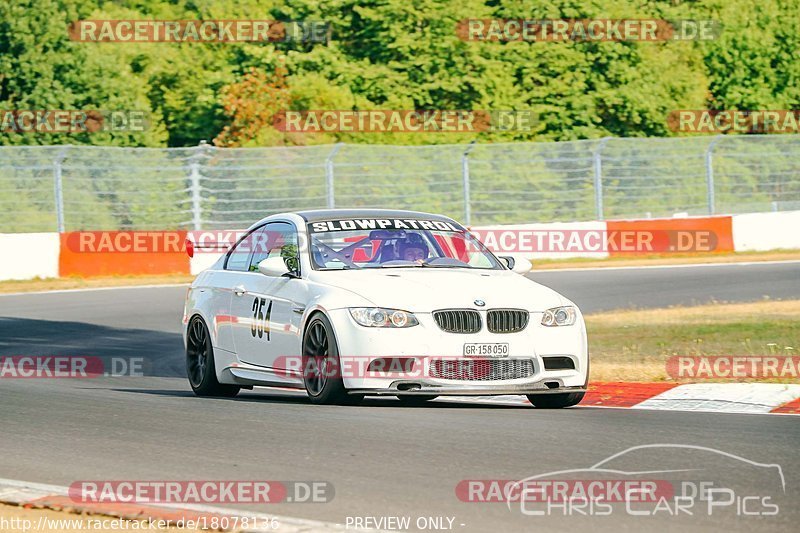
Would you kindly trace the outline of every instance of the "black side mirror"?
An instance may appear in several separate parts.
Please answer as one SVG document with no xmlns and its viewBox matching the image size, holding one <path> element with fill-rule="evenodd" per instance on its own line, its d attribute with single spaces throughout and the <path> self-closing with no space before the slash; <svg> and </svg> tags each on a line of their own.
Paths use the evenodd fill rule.
<svg viewBox="0 0 800 533">
<path fill-rule="evenodd" d="M 498 258 L 501 262 L 503 264 L 510 270 L 513 270 L 514 267 L 516 262 L 514 258 L 510 256 L 499 256 Z"/>
</svg>

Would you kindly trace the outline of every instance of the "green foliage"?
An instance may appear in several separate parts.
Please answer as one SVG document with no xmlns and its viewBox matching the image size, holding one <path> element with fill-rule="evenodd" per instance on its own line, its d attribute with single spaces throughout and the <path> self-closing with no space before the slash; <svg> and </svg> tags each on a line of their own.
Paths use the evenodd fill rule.
<svg viewBox="0 0 800 533">
<path fill-rule="evenodd" d="M 89 144 L 127 146 L 162 146 L 168 138 L 159 113 L 153 113 L 143 80 L 134 71 L 131 64 L 121 60 L 124 56 L 104 53 L 97 45 L 70 41 L 66 31 L 70 22 L 91 16 L 93 3 L 86 0 L 9 0 L 0 5 L 0 82 L 0 110 L 137 110 L 151 114 L 151 126 L 146 132 L 108 132 L 64 134 L 0 132 L 0 144 Z"/>
<path fill-rule="evenodd" d="M 230 147 L 275 147 L 260 153 L 208 150 L 201 161 L 206 182 L 202 194 L 204 214 L 220 224 L 239 225 L 254 211 L 279 211 L 290 205 L 314 207 L 325 203 L 324 161 L 334 142 L 348 143 L 337 156 L 337 205 L 372 206 L 379 195 L 389 205 L 461 213 L 460 157 L 468 142 L 480 141 L 471 156 L 473 213 L 483 222 L 511 222 L 522 211 L 528 220 L 572 220 L 593 218 L 592 148 L 601 137 L 668 137 L 684 135 L 668 129 L 667 115 L 679 109 L 800 109 L 800 30 L 797 0 L 237 0 L 4 0 L 0 5 L 0 110 L 138 110 L 149 114 L 149 128 L 145 132 L 17 133 L 0 131 L 0 145 L 96 145 L 124 147 L 110 162 L 98 152 L 68 150 L 64 162 L 64 196 L 68 228 L 171 227 L 190 223 L 186 189 L 194 152 L 171 151 L 155 154 L 134 147 L 193 147 L 203 140 Z M 693 213 L 706 210 L 702 151 L 708 142 L 686 139 L 695 150 L 670 151 L 667 145 L 614 141 L 606 148 L 603 173 L 606 215 L 666 214 L 685 209 Z M 718 38 L 708 41 L 626 42 L 479 42 L 462 40 L 456 30 L 461 20 L 493 18 L 714 19 L 724 26 Z M 69 40 L 68 24 L 83 19 L 231 20 L 246 19 L 326 22 L 330 28 L 325 42 L 223 43 L 89 43 Z M 292 110 L 527 110 L 538 117 L 532 130 L 467 133 L 283 133 L 273 127 L 273 114 L 285 106 Z M 794 168 L 786 158 L 765 161 L 763 145 L 719 144 L 716 157 L 719 210 L 740 209 L 743 201 L 763 210 L 779 199 L 797 195 Z M 22 230 L 52 226 L 54 153 L 0 156 L 0 227 Z M 584 141 L 556 146 L 513 144 L 517 141 Z M 452 145 L 410 152 L 404 145 Z M 672 191 L 670 196 L 653 196 L 652 190 Z M 381 150 L 359 145 L 386 144 Z"/>
<path fill-rule="evenodd" d="M 66 134 L 0 133 L 0 144 L 88 144 L 130 146 L 187 146 L 215 138 L 236 119 L 224 110 L 223 94 L 253 69 L 271 73 L 278 64 L 286 64 L 293 109 L 415 109 L 532 110 L 540 117 L 533 131 L 479 133 L 480 141 L 567 140 L 604 137 L 670 136 L 665 117 L 673 109 L 788 109 L 800 104 L 800 64 L 795 60 L 800 41 L 796 0 L 712 0 L 666 2 L 623 0 L 416 0 L 160 0 L 6 0 L 0 8 L 0 109 L 133 109 L 151 112 L 151 128 L 144 133 L 116 132 Z M 543 18 L 547 17 L 717 19 L 725 26 L 718 40 L 691 42 L 466 42 L 455 33 L 457 22 L 470 18 Z M 87 43 L 68 40 L 67 25 L 78 19 L 239 19 L 326 21 L 331 26 L 328 42 L 226 43 Z M 396 144 L 467 143 L 475 134 L 396 134 L 348 133 L 289 136 L 263 131 L 242 140 L 241 145 L 317 144 L 336 141 Z"/>
</svg>

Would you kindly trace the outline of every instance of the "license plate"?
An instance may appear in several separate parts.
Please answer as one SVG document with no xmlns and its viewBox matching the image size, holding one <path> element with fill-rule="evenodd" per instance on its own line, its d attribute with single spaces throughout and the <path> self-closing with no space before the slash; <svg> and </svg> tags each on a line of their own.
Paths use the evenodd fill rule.
<svg viewBox="0 0 800 533">
<path fill-rule="evenodd" d="M 478 357 L 501 358 L 509 356 L 509 343 L 464 343 L 464 356 L 471 357 Z"/>
</svg>

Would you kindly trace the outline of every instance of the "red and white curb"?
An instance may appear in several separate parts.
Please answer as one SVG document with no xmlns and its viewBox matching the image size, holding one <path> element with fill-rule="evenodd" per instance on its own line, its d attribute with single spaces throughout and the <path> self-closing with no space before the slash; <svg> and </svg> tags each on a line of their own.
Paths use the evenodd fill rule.
<svg viewBox="0 0 800 533">
<path fill-rule="evenodd" d="M 584 399 L 579 405 L 583 407 L 611 407 L 655 410 L 742 413 L 783 414 L 800 414 L 800 384 L 758 383 L 709 383 L 679 384 L 662 382 L 650 383 L 603 382 L 590 384 L 589 389 Z M 525 396 L 504 395 L 491 397 L 442 397 L 440 401 L 455 401 L 469 403 L 503 405 L 531 405 Z"/>
<path fill-rule="evenodd" d="M 740 413 L 772 413 L 784 406 L 800 398 L 800 385 L 792 384 L 748 383 L 732 383 L 730 384 L 689 384 L 677 386 L 636 405 L 634 408 L 651 409 Z"/>
<path fill-rule="evenodd" d="M 188 504 L 177 505 L 171 504 L 78 503 L 70 499 L 67 487 L 34 483 L 0 478 L 0 502 L 27 508 L 39 508 L 107 516 L 130 520 L 160 520 L 174 525 L 180 522 L 204 520 L 209 524 L 213 517 L 248 518 L 252 523 L 276 525 L 263 528 L 235 529 L 251 533 L 268 532 L 273 533 L 317 533 L 338 532 L 352 529 L 340 524 L 269 514 L 202 505 Z"/>
</svg>

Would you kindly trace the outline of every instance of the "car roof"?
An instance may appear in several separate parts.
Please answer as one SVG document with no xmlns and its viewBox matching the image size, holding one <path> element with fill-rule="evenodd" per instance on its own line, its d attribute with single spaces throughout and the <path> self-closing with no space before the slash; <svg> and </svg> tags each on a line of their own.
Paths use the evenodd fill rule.
<svg viewBox="0 0 800 533">
<path fill-rule="evenodd" d="M 328 220 L 362 218 L 390 218 L 434 220 L 452 222 L 454 220 L 446 216 L 415 211 L 382 209 L 321 209 L 317 210 L 310 210 L 298 211 L 295 213 L 303 218 L 308 222 Z"/>
</svg>

